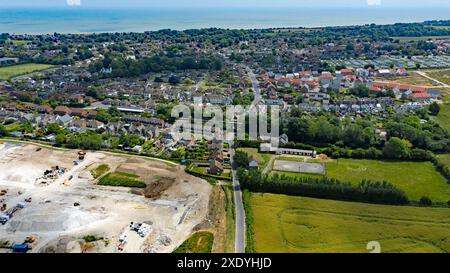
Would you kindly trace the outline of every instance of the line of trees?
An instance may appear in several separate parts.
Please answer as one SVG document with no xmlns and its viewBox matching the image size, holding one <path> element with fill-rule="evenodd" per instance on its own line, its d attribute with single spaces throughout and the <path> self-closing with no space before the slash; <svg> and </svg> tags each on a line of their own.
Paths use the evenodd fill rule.
<svg viewBox="0 0 450 273">
<path fill-rule="evenodd" d="M 325 177 L 319 178 L 304 176 L 306 177 L 293 177 L 275 174 L 276 175 L 262 177 L 260 172 L 256 171 L 247 171 L 243 169 L 238 169 L 238 176 L 243 188 L 254 192 L 258 192 L 280 194 L 337 200 L 380 204 L 399 205 L 405 205 L 410 203 L 405 193 L 390 183 L 385 181 L 381 182 L 374 182 L 367 180 L 362 180 L 358 185 L 354 185 L 348 182 L 342 182 L 338 180 Z"/>
<path fill-rule="evenodd" d="M 99 72 L 104 68 L 112 68 L 112 72 L 110 75 L 113 77 L 135 77 L 152 72 L 187 70 L 193 69 L 198 70 L 222 70 L 223 64 L 221 60 L 215 57 L 196 57 L 190 56 L 178 57 L 156 56 L 145 58 L 138 60 L 127 60 L 122 57 L 114 57 L 108 54 L 107 54 L 103 60 L 100 60 L 90 65 L 89 70 L 92 73 Z"/>
</svg>

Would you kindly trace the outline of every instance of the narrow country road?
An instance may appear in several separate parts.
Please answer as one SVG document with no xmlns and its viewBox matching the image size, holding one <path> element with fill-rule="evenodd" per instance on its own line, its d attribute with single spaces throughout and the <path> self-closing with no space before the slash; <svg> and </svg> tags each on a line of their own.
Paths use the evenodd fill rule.
<svg viewBox="0 0 450 273">
<path fill-rule="evenodd" d="M 242 196 L 242 191 L 239 182 L 237 178 L 237 174 L 236 170 L 233 170 L 233 186 L 234 192 L 235 214 L 236 218 L 235 219 L 236 224 L 235 237 L 235 253 L 245 253 L 246 239 L 245 237 L 246 231 L 245 214 Z M 234 147 L 231 151 L 231 157 L 233 161 L 235 152 Z"/>
</svg>

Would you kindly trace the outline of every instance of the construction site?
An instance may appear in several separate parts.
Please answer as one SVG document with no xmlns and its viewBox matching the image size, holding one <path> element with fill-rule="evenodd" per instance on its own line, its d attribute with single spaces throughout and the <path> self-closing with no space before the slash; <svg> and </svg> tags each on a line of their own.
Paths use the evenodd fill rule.
<svg viewBox="0 0 450 273">
<path fill-rule="evenodd" d="M 195 227 L 206 220 L 212 187 L 206 181 L 185 173 L 183 167 L 165 162 L 124 155 L 117 155 L 111 153 L 53 149 L 31 145 L 0 142 L 0 252 L 75 253 L 170 253 L 192 234 Z M 126 174 L 142 183 L 142 187 L 136 187 L 100 185 L 99 181 L 106 176 L 116 174 Z M 105 171 L 101 173 L 95 172 L 100 168 Z"/>
</svg>

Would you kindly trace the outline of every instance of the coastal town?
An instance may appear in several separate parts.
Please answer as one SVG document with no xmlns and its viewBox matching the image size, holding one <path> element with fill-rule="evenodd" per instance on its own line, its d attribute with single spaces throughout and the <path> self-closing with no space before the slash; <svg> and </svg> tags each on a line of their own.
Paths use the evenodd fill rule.
<svg viewBox="0 0 450 273">
<path fill-rule="evenodd" d="M 346 202 L 358 203 L 360 214 L 365 203 L 375 212 L 377 205 L 394 206 L 409 206 L 424 218 L 428 209 L 445 218 L 450 212 L 450 173 L 448 163 L 450 149 L 449 114 L 450 74 L 450 21 L 429 21 L 421 23 L 343 27 L 244 30 L 206 29 L 180 31 L 166 30 L 139 33 L 0 35 L 0 185 L 2 210 L 0 232 L 1 252 L 183 252 L 190 239 L 210 242 L 208 252 L 333 252 L 332 244 L 315 248 L 317 241 L 305 243 L 290 233 L 294 242 L 289 246 L 265 227 L 261 207 L 276 201 L 280 194 L 301 200 L 295 206 L 312 206 L 307 202 L 326 202 L 341 202 L 336 207 L 345 211 Z M 179 116 L 173 116 L 172 109 L 179 104 L 197 108 L 199 98 L 202 106 L 217 106 L 220 110 L 232 105 L 261 108 L 280 107 L 280 131 L 274 148 L 269 137 L 260 136 L 256 139 L 225 141 L 223 137 L 181 139 L 172 129 Z M 447 252 L 450 248 L 447 231 L 441 233 L 439 246 L 400 242 L 396 245 L 388 241 L 388 251 L 417 250 Z M 366 239 L 361 232 L 352 243 L 343 242 L 342 252 L 364 252 L 367 246 L 357 243 Z M 40 220 L 53 210 L 64 211 L 49 221 Z M 417 235 L 393 235 L 393 238 L 426 237 L 421 230 Z M 70 194 L 70 201 L 57 201 Z M 82 221 L 84 217 L 92 220 L 91 225 Z M 415 213 L 407 210 L 405 220 Z M 113 223 L 109 229 L 101 223 Z M 120 211 L 126 216 L 116 217 Z"/>
</svg>

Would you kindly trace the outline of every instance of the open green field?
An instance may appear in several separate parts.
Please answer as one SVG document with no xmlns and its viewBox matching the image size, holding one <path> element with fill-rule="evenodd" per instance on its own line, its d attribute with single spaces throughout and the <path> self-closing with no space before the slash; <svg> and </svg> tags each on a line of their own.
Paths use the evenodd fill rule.
<svg viewBox="0 0 450 273">
<path fill-rule="evenodd" d="M 257 158 L 258 159 L 258 163 L 260 170 L 264 169 L 265 166 L 269 163 L 270 159 L 273 156 L 270 154 L 262 154 L 258 152 L 258 149 L 254 148 L 239 148 L 238 150 L 246 153 L 250 156 L 253 156 Z"/>
<path fill-rule="evenodd" d="M 440 86 L 436 84 L 431 80 L 426 78 L 418 74 L 410 71 L 408 76 L 399 76 L 389 77 L 388 79 L 380 77 L 375 79 L 376 81 L 387 82 L 385 81 L 393 82 L 401 84 L 413 85 L 428 86 Z"/>
<path fill-rule="evenodd" d="M 29 43 L 32 41 L 26 40 L 10 40 L 12 41 L 7 41 L 10 43 L 16 46 L 24 45 Z"/>
<path fill-rule="evenodd" d="M 339 159 L 328 162 L 326 172 L 328 177 L 357 184 L 364 179 L 375 181 L 388 181 L 394 184 L 399 188 L 405 191 L 411 201 L 418 201 L 422 196 L 427 196 L 436 202 L 446 202 L 450 200 L 450 186 L 442 175 L 436 171 L 431 162 L 405 162 L 389 161 L 369 160 Z M 282 173 L 291 176 L 303 176 L 306 174 L 286 173 Z"/>
<path fill-rule="evenodd" d="M 139 176 L 132 174 L 120 172 L 114 172 L 110 173 L 106 174 L 108 175 L 102 177 L 99 181 L 98 184 L 104 186 L 130 187 L 137 188 L 145 188 L 146 184 L 142 181 L 139 180 Z"/>
<path fill-rule="evenodd" d="M 450 37 L 450 36 L 431 36 L 413 37 L 400 37 L 394 36 L 390 38 L 393 38 L 394 40 L 407 41 L 425 41 L 429 40 L 444 39 L 449 39 Z"/>
<path fill-rule="evenodd" d="M 255 251 L 261 253 L 356 253 L 365 253 L 370 252 L 366 249 L 368 242 L 375 241 L 381 243 L 381 252 L 390 253 L 407 253 L 450 252 L 450 208 L 428 208 L 387 206 L 325 200 L 269 194 L 252 194 L 251 203 L 253 210 L 253 223 Z"/>
<path fill-rule="evenodd" d="M 213 234 L 209 232 L 198 232 L 194 234 L 180 246 L 173 252 L 175 253 L 211 253 L 213 244 L 214 238 Z"/>
<path fill-rule="evenodd" d="M 96 179 L 102 176 L 107 173 L 110 169 L 110 167 L 106 164 L 101 164 L 93 170 L 91 172 L 92 176 Z"/>
<path fill-rule="evenodd" d="M 441 105 L 441 110 L 438 115 L 435 119 L 440 125 L 442 127 L 446 129 L 450 132 L 450 104 L 445 104 Z"/>
<path fill-rule="evenodd" d="M 450 69 L 445 69 L 443 70 L 430 70 L 426 71 L 426 74 L 430 77 L 437 80 L 447 84 L 450 84 Z"/>
<path fill-rule="evenodd" d="M 442 154 L 444 155 L 439 155 L 437 156 L 440 162 L 441 162 L 450 168 L 450 154 Z"/>
<path fill-rule="evenodd" d="M 4 67 L 0 67 L 0 80 L 8 80 L 14 77 L 34 72 L 45 70 L 54 67 L 53 65 L 41 64 L 36 64 L 30 63 L 32 64 L 24 64 L 9 66 Z"/>
</svg>

